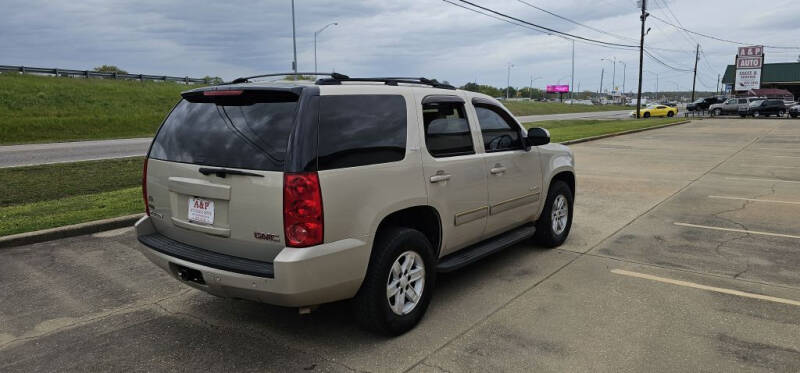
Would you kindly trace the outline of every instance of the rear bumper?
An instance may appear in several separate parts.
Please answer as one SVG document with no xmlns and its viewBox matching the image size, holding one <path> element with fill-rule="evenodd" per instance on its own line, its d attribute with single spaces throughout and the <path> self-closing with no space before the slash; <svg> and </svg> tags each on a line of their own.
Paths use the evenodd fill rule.
<svg viewBox="0 0 800 373">
<path fill-rule="evenodd" d="M 178 243 L 158 234 L 149 217 L 145 216 L 135 224 L 137 236 L 142 244 L 137 247 L 151 261 L 178 279 L 175 265 L 197 270 L 202 273 L 205 284 L 189 281 L 181 281 L 188 285 L 222 297 L 246 299 L 283 306 L 307 306 L 351 298 L 356 294 L 364 278 L 369 261 L 370 246 L 367 242 L 356 239 L 347 239 L 307 248 L 284 248 L 272 263 L 250 261 L 237 258 L 211 255 L 206 251 L 196 248 L 201 255 L 191 253 L 192 247 Z M 170 244 L 181 247 L 166 248 Z M 264 264 L 258 268 L 259 263 Z"/>
</svg>

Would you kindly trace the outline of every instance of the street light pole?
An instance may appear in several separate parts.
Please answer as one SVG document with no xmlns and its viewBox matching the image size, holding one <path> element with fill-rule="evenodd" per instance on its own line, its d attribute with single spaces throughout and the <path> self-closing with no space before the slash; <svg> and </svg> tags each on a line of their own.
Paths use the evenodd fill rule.
<svg viewBox="0 0 800 373">
<path fill-rule="evenodd" d="M 319 30 L 314 33 L 314 70 L 315 74 L 318 72 L 317 67 L 317 38 L 318 34 L 319 34 L 327 28 L 332 25 L 338 25 L 338 23 L 337 22 L 333 22 L 328 24 Z"/>
<path fill-rule="evenodd" d="M 639 75 L 637 97 L 636 118 L 640 118 L 641 104 L 642 75 L 643 67 L 643 51 L 645 31 L 645 22 L 648 15 L 650 15 L 646 11 L 646 0 L 641 0 L 641 27 L 640 42 Z"/>
<path fill-rule="evenodd" d="M 570 104 L 573 104 L 574 100 L 574 94 L 573 96 L 574 88 L 574 69 L 575 47 L 575 41 L 576 40 L 572 39 L 572 59 L 571 72 L 570 93 Z"/>
<path fill-rule="evenodd" d="M 510 99 L 509 98 L 510 80 L 510 73 L 511 67 L 515 66 L 513 64 L 509 62 L 508 65 L 507 81 L 506 96 L 506 100 Z"/>
<path fill-rule="evenodd" d="M 297 73 L 297 59 L 296 42 L 295 19 L 295 13 L 294 0 L 291 0 L 292 20 L 292 24 L 293 46 L 293 61 L 292 65 L 295 81 L 298 78 Z"/>
<path fill-rule="evenodd" d="M 625 62 L 621 61 L 619 61 L 622 65 L 623 63 L 623 87 L 622 91 L 624 95 L 625 92 L 626 78 L 626 68 L 627 66 Z"/>
</svg>

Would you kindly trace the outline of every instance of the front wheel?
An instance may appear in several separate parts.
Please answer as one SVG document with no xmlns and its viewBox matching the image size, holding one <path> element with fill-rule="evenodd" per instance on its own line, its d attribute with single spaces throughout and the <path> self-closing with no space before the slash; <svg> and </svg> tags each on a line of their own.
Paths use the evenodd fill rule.
<svg viewBox="0 0 800 373">
<path fill-rule="evenodd" d="M 650 117 L 650 113 L 649 112 L 645 112 L 643 115 L 644 118 L 648 118 Z"/>
<path fill-rule="evenodd" d="M 754 111 L 756 112 L 753 112 L 753 117 L 756 118 L 760 117 L 760 113 L 758 111 Z"/>
<path fill-rule="evenodd" d="M 798 114 L 790 113 L 791 118 L 797 118 L 798 116 Z"/>
<path fill-rule="evenodd" d="M 783 110 L 779 110 L 777 115 L 779 116 L 777 117 L 784 117 L 785 113 Z"/>
<path fill-rule="evenodd" d="M 721 109 L 717 108 L 718 109 L 715 109 L 713 113 L 714 113 L 714 116 L 720 116 L 722 113 Z"/>
<path fill-rule="evenodd" d="M 566 239 L 569 233 L 571 227 L 573 211 L 573 192 L 565 182 L 559 180 L 553 182 L 549 189 L 547 199 L 541 215 L 536 225 L 536 232 L 534 238 L 536 242 L 546 247 L 553 247 L 560 246 Z"/>
<path fill-rule="evenodd" d="M 430 301 L 435 280 L 435 266 L 434 251 L 428 239 L 419 231 L 407 228 L 387 228 L 377 235 L 368 270 L 361 288 L 355 300 L 356 312 L 359 322 L 367 329 L 381 334 L 392 335 L 399 335 L 413 328 L 422 319 Z"/>
</svg>

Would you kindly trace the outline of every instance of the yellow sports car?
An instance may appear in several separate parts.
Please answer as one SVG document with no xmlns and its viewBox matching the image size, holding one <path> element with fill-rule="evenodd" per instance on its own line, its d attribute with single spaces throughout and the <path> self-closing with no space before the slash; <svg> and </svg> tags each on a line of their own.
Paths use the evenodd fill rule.
<svg viewBox="0 0 800 373">
<path fill-rule="evenodd" d="M 678 114 L 678 109 L 679 108 L 660 104 L 652 104 L 640 109 L 641 114 L 640 114 L 642 118 L 657 117 L 672 117 Z M 636 117 L 636 112 L 635 110 L 630 113 L 630 117 Z"/>
</svg>

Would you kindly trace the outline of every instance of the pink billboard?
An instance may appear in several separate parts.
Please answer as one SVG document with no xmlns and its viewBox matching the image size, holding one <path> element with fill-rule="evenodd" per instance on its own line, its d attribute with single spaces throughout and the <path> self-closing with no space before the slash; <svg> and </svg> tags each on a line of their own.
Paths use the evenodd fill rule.
<svg viewBox="0 0 800 373">
<path fill-rule="evenodd" d="M 546 92 L 549 93 L 566 93 L 570 91 L 569 89 L 569 85 L 547 85 L 546 88 Z"/>
</svg>

